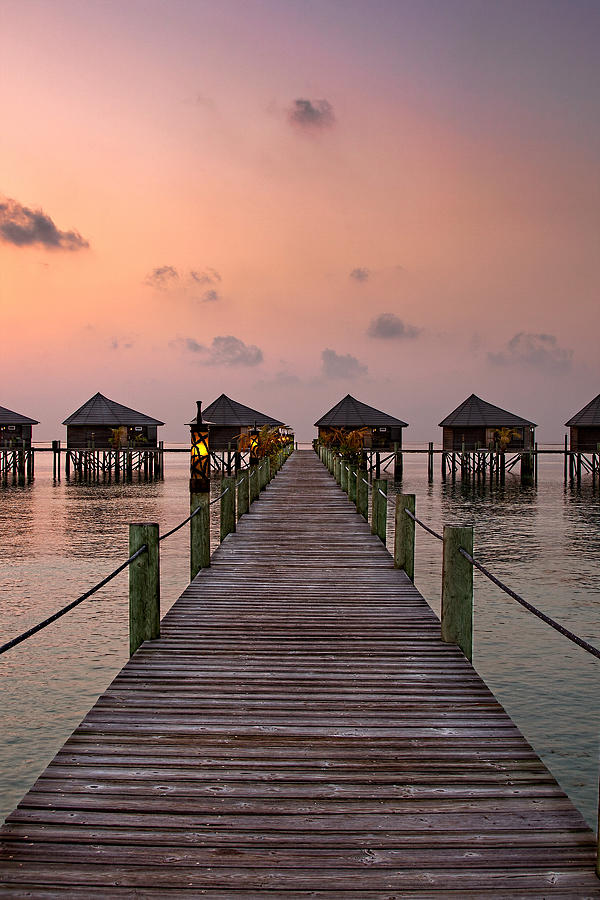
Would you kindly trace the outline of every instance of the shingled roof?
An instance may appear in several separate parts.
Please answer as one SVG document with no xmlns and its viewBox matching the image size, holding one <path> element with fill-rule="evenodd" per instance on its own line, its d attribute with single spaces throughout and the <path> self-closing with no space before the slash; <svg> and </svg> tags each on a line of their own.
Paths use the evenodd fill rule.
<svg viewBox="0 0 600 900">
<path fill-rule="evenodd" d="M 474 394 L 471 395 L 438 424 L 442 427 L 485 427 L 536 426 L 531 421 L 486 402 Z"/>
<path fill-rule="evenodd" d="M 564 424 L 567 426 L 600 426 L 600 394 L 599 394 L 570 419 Z"/>
<path fill-rule="evenodd" d="M 318 427 L 371 427 L 392 426 L 409 427 L 406 422 L 365 404 L 348 394 L 314 424 Z"/>
<path fill-rule="evenodd" d="M 285 426 L 283 422 L 240 403 L 222 394 L 203 411 L 203 419 L 212 425 L 221 426 L 252 427 L 256 424 L 258 428 L 266 425 L 274 427 Z"/>
<path fill-rule="evenodd" d="M 111 400 L 98 392 L 65 420 L 63 425 L 94 425 L 123 426 L 146 425 L 165 425 L 163 422 Z"/>
<path fill-rule="evenodd" d="M 0 406 L 0 424 L 18 425 L 16 424 L 25 425 L 32 425 L 39 424 L 38 421 L 8 409 Z"/>
</svg>

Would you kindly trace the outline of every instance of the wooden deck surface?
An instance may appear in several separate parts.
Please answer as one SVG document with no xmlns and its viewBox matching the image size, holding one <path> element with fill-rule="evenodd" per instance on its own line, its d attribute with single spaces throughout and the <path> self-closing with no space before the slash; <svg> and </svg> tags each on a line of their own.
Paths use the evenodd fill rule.
<svg viewBox="0 0 600 900">
<path fill-rule="evenodd" d="M 593 873 L 595 843 L 592 832 L 475 671 L 455 647 L 441 642 L 438 620 L 405 575 L 393 568 L 391 557 L 312 452 L 296 452 L 215 554 L 211 569 L 202 571 L 163 620 L 161 639 L 141 646 L 6 822 L 1 834 L 0 894 L 10 897 L 80 897 L 329 898 L 583 898 L 600 897 L 600 883 Z"/>
</svg>

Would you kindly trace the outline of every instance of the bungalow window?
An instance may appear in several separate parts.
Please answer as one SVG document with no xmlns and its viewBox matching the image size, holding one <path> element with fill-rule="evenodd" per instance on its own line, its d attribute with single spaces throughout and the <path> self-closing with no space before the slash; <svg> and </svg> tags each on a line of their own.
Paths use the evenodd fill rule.
<svg viewBox="0 0 600 900">
<path fill-rule="evenodd" d="M 10 431 L 14 431 L 16 430 L 16 426 L 14 425 L 8 425 L 8 430 Z"/>
<path fill-rule="evenodd" d="M 137 432 L 141 432 L 143 430 L 142 427 L 143 426 L 135 426 L 135 431 Z"/>
</svg>

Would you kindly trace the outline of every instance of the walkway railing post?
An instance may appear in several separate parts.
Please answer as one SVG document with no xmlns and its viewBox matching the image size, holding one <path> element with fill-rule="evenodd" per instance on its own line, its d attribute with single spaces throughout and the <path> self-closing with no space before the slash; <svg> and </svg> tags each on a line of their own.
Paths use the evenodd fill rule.
<svg viewBox="0 0 600 900">
<path fill-rule="evenodd" d="M 377 478 L 373 480 L 372 489 L 372 517 L 371 532 L 379 537 L 384 544 L 386 543 L 387 509 L 387 479 Z"/>
<path fill-rule="evenodd" d="M 235 478 L 227 476 L 222 478 L 221 485 L 220 518 L 220 541 L 222 542 L 228 534 L 236 531 L 235 516 Z"/>
<path fill-rule="evenodd" d="M 155 523 L 134 523 L 129 525 L 129 556 L 133 555 L 146 544 L 147 550 L 129 565 L 129 643 L 130 655 L 134 654 L 143 641 L 157 639 L 160 635 L 160 577 L 159 554 L 159 525 Z"/>
<path fill-rule="evenodd" d="M 444 641 L 458 645 L 468 660 L 472 662 L 473 634 L 473 565 L 459 553 L 460 547 L 473 556 L 473 526 L 455 526 L 445 525 L 443 532 L 442 595 L 441 610 L 441 636 Z"/>
<path fill-rule="evenodd" d="M 250 503 L 253 503 L 258 497 L 260 492 L 259 479 L 258 467 L 256 464 L 252 464 L 249 469 L 249 495 Z"/>
<path fill-rule="evenodd" d="M 414 515 L 416 506 L 415 494 L 398 494 L 396 497 L 394 551 L 394 567 L 404 570 L 410 580 L 414 582 L 415 525 L 414 520 L 407 514 L 407 510 Z"/>
<path fill-rule="evenodd" d="M 201 569 L 210 566 L 210 491 L 195 492 L 190 491 L 190 513 L 195 513 L 198 508 L 199 510 L 190 521 L 190 575 L 192 581 Z"/>
<path fill-rule="evenodd" d="M 352 464 L 349 466 L 348 481 L 348 495 L 349 499 L 352 503 L 356 504 L 357 492 L 357 469 L 356 465 Z"/>
<path fill-rule="evenodd" d="M 348 475 L 348 465 L 345 459 L 341 457 L 340 462 L 340 487 L 347 493 Z"/>
<path fill-rule="evenodd" d="M 366 477 L 367 473 L 365 469 L 359 468 L 357 472 L 357 492 L 356 503 L 358 513 L 362 515 L 367 522 L 368 520 L 368 495 L 369 485 Z"/>
<path fill-rule="evenodd" d="M 338 453 L 335 453 L 334 460 L 334 476 L 337 483 L 340 484 L 341 480 L 341 459 Z"/>
<path fill-rule="evenodd" d="M 241 516 L 247 513 L 249 508 L 249 495 L 248 470 L 246 469 L 237 473 L 236 491 L 237 493 L 237 515 L 238 521 L 241 517 Z"/>
</svg>

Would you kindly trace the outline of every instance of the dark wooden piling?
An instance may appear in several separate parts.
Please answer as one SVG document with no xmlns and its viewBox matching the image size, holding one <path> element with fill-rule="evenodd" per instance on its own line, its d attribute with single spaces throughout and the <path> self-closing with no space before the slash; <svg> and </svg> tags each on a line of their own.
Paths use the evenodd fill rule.
<svg viewBox="0 0 600 900">
<path fill-rule="evenodd" d="M 210 566 L 210 491 L 190 491 L 190 513 L 194 514 L 190 521 L 190 576 L 193 581 L 200 570 Z"/>
<path fill-rule="evenodd" d="M 133 655 L 144 641 L 157 639 L 160 635 L 160 576 L 159 553 L 159 525 L 155 523 L 137 523 L 129 525 L 129 551 L 130 557 L 145 545 L 147 550 L 129 565 L 129 643 L 130 655 Z"/>
<path fill-rule="evenodd" d="M 396 499 L 394 545 L 394 567 L 404 570 L 410 580 L 414 582 L 415 533 L 415 521 L 407 514 L 407 510 L 415 515 L 415 494 L 397 494 Z"/>
<path fill-rule="evenodd" d="M 221 491 L 220 510 L 220 541 L 223 541 L 227 535 L 236 530 L 235 499 L 236 495 L 235 488 L 235 477 L 231 476 L 226 476 L 222 478 L 220 487 Z"/>
<path fill-rule="evenodd" d="M 249 498 L 248 469 L 244 470 L 238 471 L 236 484 L 237 502 L 237 515 L 238 521 L 244 514 L 248 513 L 250 501 Z"/>
<path fill-rule="evenodd" d="M 372 518 L 371 529 L 372 533 L 377 535 L 384 544 L 386 543 L 387 513 L 387 480 L 375 478 L 372 484 Z"/>
<path fill-rule="evenodd" d="M 458 645 L 468 660 L 472 661 L 473 637 L 473 565 L 459 553 L 460 547 L 472 555 L 473 551 L 473 526 L 455 526 L 445 525 L 443 532 L 442 593 L 441 616 L 441 640 Z"/>
</svg>

